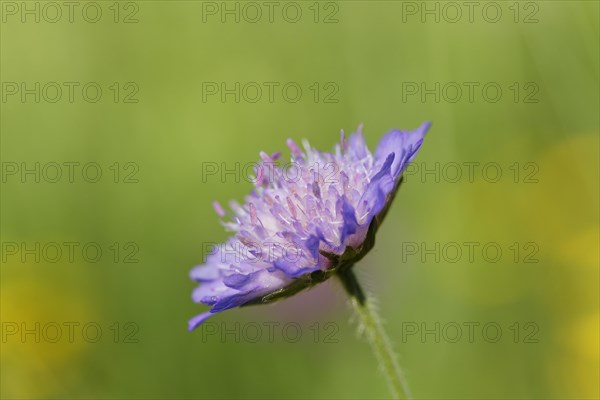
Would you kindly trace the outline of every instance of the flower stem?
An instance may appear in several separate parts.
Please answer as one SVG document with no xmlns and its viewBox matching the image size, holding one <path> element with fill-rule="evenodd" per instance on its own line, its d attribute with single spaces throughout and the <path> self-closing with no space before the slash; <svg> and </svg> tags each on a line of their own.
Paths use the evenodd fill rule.
<svg viewBox="0 0 600 400">
<path fill-rule="evenodd" d="M 355 311 L 360 319 L 361 327 L 365 332 L 369 342 L 387 379 L 387 380 L 394 399 L 407 399 L 411 397 L 408 387 L 404 379 L 391 344 L 385 332 L 381 321 L 372 303 L 372 298 L 367 299 L 358 282 L 351 268 L 347 268 L 337 274 L 346 290 L 350 296 L 350 300 Z"/>
</svg>

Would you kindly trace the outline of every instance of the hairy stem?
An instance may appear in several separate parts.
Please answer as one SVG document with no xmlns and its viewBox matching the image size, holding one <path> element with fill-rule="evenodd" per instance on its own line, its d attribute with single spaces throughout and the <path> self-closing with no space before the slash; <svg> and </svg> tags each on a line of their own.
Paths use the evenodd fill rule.
<svg viewBox="0 0 600 400">
<path fill-rule="evenodd" d="M 407 399 L 411 397 L 408 387 L 404 379 L 395 354 L 392 348 L 390 341 L 385 332 L 383 326 L 371 301 L 366 297 L 359 284 L 351 268 L 346 268 L 337 274 L 349 295 L 354 310 L 359 317 L 362 328 L 366 334 L 367 338 L 386 377 L 392 394 L 395 399 Z"/>
</svg>

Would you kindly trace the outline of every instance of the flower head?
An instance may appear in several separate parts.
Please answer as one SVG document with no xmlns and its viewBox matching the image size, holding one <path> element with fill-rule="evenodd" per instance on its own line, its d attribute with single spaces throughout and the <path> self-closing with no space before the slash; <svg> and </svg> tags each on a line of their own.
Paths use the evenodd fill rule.
<svg viewBox="0 0 600 400">
<path fill-rule="evenodd" d="M 323 281 L 345 268 L 349 268 L 372 248 L 376 231 L 383 219 L 401 182 L 401 174 L 407 165 L 415 156 L 430 125 L 426 122 L 413 132 L 394 130 L 384 135 L 373 154 L 367 148 L 360 128 L 347 139 L 342 131 L 341 140 L 333 153 L 320 152 L 304 142 L 304 152 L 290 139 L 286 142 L 291 151 L 291 163 L 284 165 L 278 163 L 279 153 L 269 155 L 261 151 L 261 160 L 255 168 L 254 190 L 247 196 L 243 205 L 230 202 L 231 213 L 227 214 L 217 201 L 213 205 L 218 215 L 224 219 L 223 226 L 234 233 L 225 244 L 214 247 L 203 265 L 193 268 L 189 276 L 201 285 L 193 291 L 192 299 L 196 302 L 211 306 L 210 310 L 189 320 L 189 329 L 193 330 L 213 314 L 235 307 L 252 304 L 263 304 L 289 296 Z"/>
</svg>

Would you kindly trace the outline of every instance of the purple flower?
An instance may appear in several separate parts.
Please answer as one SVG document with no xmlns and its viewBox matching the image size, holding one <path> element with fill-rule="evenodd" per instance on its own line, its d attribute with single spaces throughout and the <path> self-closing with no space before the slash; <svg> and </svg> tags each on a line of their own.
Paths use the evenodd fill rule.
<svg viewBox="0 0 600 400">
<path fill-rule="evenodd" d="M 401 182 L 401 173 L 415 156 L 431 123 L 426 122 L 413 132 L 394 130 L 384 135 L 373 154 L 368 150 L 360 128 L 346 140 L 343 134 L 333 153 L 320 152 L 304 142 L 304 152 L 289 138 L 287 142 L 292 154 L 290 164 L 278 164 L 279 152 L 271 155 L 261 152 L 261 161 L 255 168 L 255 187 L 242 205 L 230 202 L 232 213 L 228 215 L 218 202 L 213 203 L 218 216 L 228 218 L 223 225 L 234 233 L 225 244 L 215 247 L 204 264 L 191 269 L 190 277 L 201 284 L 193 291 L 192 300 L 212 307 L 189 321 L 189 329 L 193 330 L 213 314 L 235 307 L 253 304 L 263 304 L 289 296 L 323 281 L 344 269 L 349 268 L 373 247 L 375 234 L 385 215 Z"/>
</svg>

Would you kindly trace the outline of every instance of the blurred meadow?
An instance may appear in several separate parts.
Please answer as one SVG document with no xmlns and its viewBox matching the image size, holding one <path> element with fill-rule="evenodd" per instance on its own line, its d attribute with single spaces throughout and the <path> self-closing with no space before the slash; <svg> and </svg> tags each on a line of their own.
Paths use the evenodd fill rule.
<svg viewBox="0 0 600 400">
<path fill-rule="evenodd" d="M 333 281 L 274 305 L 234 309 L 212 318 L 206 327 L 187 333 L 187 319 L 207 309 L 191 301 L 190 267 L 203 262 L 207 243 L 219 243 L 228 237 L 210 203 L 242 200 L 252 187 L 242 169 L 264 152 L 282 151 L 287 161 L 286 138 L 307 139 L 318 149 L 332 150 L 341 129 L 352 133 L 361 122 L 372 150 L 383 133 L 392 128 L 413 129 L 429 119 L 433 124 L 381 230 L 374 250 L 355 267 L 361 281 L 375 295 L 415 398 L 599 399 L 599 5 L 598 1 L 449 2 L 353 1 L 241 2 L 159 1 L 123 2 L 1 2 L 0 54 L 2 187 L 1 192 L 1 397 L 18 399 L 339 398 L 388 398 L 387 386 L 366 341 L 359 337 L 342 289 Z"/>
</svg>

